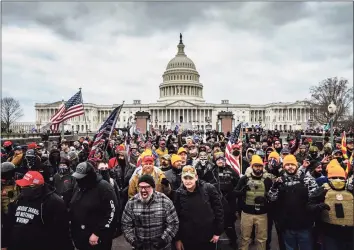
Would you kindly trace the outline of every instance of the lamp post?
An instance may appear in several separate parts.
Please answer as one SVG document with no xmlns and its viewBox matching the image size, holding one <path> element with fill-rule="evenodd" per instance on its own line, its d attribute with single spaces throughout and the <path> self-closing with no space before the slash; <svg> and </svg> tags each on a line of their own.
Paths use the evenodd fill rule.
<svg viewBox="0 0 354 250">
<path fill-rule="evenodd" d="M 332 149 L 334 145 L 333 130 L 334 115 L 336 111 L 337 106 L 336 108 L 336 106 L 333 102 L 333 101 L 329 104 L 328 109 L 328 111 L 330 115 L 332 115 L 329 121 L 330 125 L 330 137 L 331 143 Z"/>
</svg>

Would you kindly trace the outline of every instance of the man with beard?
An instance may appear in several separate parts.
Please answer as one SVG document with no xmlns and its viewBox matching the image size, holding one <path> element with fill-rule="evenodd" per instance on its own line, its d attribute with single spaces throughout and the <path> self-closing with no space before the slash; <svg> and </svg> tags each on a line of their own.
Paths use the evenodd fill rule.
<svg viewBox="0 0 354 250">
<path fill-rule="evenodd" d="M 166 179 L 167 179 L 171 186 L 171 191 L 172 191 L 169 196 L 171 199 L 172 201 L 173 199 L 174 191 L 175 191 L 180 187 L 181 183 L 181 176 L 182 168 L 181 157 L 178 155 L 174 154 L 171 158 L 172 168 L 169 170 L 165 172 Z"/>
<path fill-rule="evenodd" d="M 276 152 L 280 155 L 281 153 L 282 147 L 281 143 L 279 139 L 275 139 L 274 142 L 274 148 Z"/>
<path fill-rule="evenodd" d="M 134 165 L 135 166 L 136 166 L 138 159 L 140 155 L 140 153 L 139 153 L 137 144 L 133 143 L 130 146 L 129 159 L 130 163 Z"/>
<path fill-rule="evenodd" d="M 206 152 L 200 152 L 199 156 L 199 160 L 195 167 L 199 179 L 211 184 L 215 186 L 218 191 L 220 191 L 219 183 L 219 179 L 218 168 L 213 163 L 208 160 L 208 156 Z"/>
<path fill-rule="evenodd" d="M 163 194 L 155 191 L 155 183 L 153 177 L 150 175 L 142 175 L 138 181 L 138 188 L 139 192 L 131 199 L 128 202 L 123 213 L 122 220 L 122 230 L 127 241 L 137 250 L 148 250 L 152 249 L 167 250 L 171 250 L 171 243 L 178 230 L 179 222 L 174 205 L 173 205 L 172 201 Z"/>
<path fill-rule="evenodd" d="M 153 156 L 149 155 L 145 155 L 142 160 L 142 166 L 140 172 L 139 170 L 134 173 L 129 183 L 128 193 L 128 197 L 131 198 L 137 193 L 138 193 L 138 181 L 141 175 L 150 175 L 153 177 L 156 187 L 156 191 L 161 192 L 167 195 L 169 195 L 171 191 L 171 188 L 169 183 L 165 176 L 164 172 L 162 172 L 159 168 L 155 167 L 154 166 L 154 160 Z"/>
<path fill-rule="evenodd" d="M 118 208 L 117 199 L 112 187 L 108 182 L 103 180 L 101 175 L 97 175 L 91 163 L 87 162 L 83 162 L 78 165 L 74 174 L 72 175 L 75 177 L 78 184 L 74 191 L 69 210 L 71 219 L 71 227 L 72 237 L 76 248 L 80 250 L 86 250 L 94 248 L 101 250 L 110 250 L 112 246 L 112 239 L 115 233 L 117 217 L 119 213 Z"/>
<path fill-rule="evenodd" d="M 160 167 L 163 172 L 165 172 L 171 169 L 171 157 L 167 154 L 165 155 L 163 155 L 160 160 L 161 160 L 161 164 Z"/>
<path fill-rule="evenodd" d="M 71 200 L 74 188 L 76 181 L 74 177 L 72 176 L 73 172 L 70 167 L 70 162 L 69 160 L 65 158 L 61 158 L 59 165 L 58 172 L 54 175 L 53 180 L 54 185 L 56 192 L 64 201 L 67 207 L 68 207 Z"/>
<path fill-rule="evenodd" d="M 347 164 L 344 163 L 344 159 L 343 154 L 341 150 L 334 150 L 332 154 L 334 160 L 335 159 L 336 159 L 341 167 L 345 170 L 347 169 Z"/>
<path fill-rule="evenodd" d="M 276 210 L 277 220 L 279 223 L 279 227 L 283 233 L 283 238 L 286 249 L 295 249 L 298 247 L 302 250 L 311 250 L 313 242 L 312 243 L 311 231 L 314 224 L 314 218 L 309 206 L 308 207 L 309 198 L 318 187 L 317 183 L 312 176 L 308 173 L 305 175 L 300 174 L 298 170 L 298 164 L 294 155 L 287 155 L 284 159 L 283 164 L 284 172 L 281 177 L 277 178 L 268 194 L 271 202 L 276 202 Z"/>
<path fill-rule="evenodd" d="M 251 161 L 252 172 L 241 177 L 236 187 L 235 192 L 239 202 L 238 203 L 242 211 L 241 216 L 241 243 L 240 250 L 247 250 L 251 241 L 251 236 L 254 224 L 255 226 L 255 240 L 258 249 L 266 250 L 267 230 L 268 225 L 267 222 L 267 213 L 269 209 L 266 196 L 272 184 L 272 180 L 269 174 L 264 172 L 264 166 L 261 157 L 257 155 L 253 155 Z"/>
<path fill-rule="evenodd" d="M 17 180 L 16 183 L 21 189 L 21 193 L 9 211 L 9 216 L 12 216 L 11 235 L 9 241 L 9 245 L 8 249 L 15 250 L 26 250 L 30 249 L 43 250 L 53 249 L 54 250 L 73 249 L 72 243 L 69 237 L 69 222 L 67 213 L 67 209 L 63 200 L 55 194 L 53 188 L 46 184 L 42 175 L 36 171 L 28 171 L 22 180 Z"/>
<path fill-rule="evenodd" d="M 296 158 L 297 162 L 301 163 L 306 159 L 308 155 L 307 153 L 307 149 L 306 145 L 302 145 L 299 147 L 299 151 L 296 155 Z"/>
</svg>

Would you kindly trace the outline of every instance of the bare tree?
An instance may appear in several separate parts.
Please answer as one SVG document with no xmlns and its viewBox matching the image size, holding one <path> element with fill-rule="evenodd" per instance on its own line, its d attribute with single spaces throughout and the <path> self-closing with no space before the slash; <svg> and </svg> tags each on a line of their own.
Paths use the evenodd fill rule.
<svg viewBox="0 0 354 250">
<path fill-rule="evenodd" d="M 7 132 L 9 132 L 10 126 L 20 118 L 23 116 L 23 111 L 20 105 L 19 101 L 11 97 L 5 97 L 1 99 L 1 124 L 5 126 L 4 127 Z"/>
<path fill-rule="evenodd" d="M 332 102 L 338 107 L 334 116 L 334 123 L 336 123 L 338 119 L 341 119 L 350 113 L 350 108 L 353 102 L 353 88 L 349 86 L 348 80 L 341 78 L 339 80 L 337 76 L 332 78 L 328 78 L 320 82 L 319 85 L 310 88 L 311 99 L 306 102 L 317 111 L 313 113 L 313 118 L 319 123 L 323 124 L 328 122 L 332 116 L 328 111 L 328 105 Z"/>
</svg>

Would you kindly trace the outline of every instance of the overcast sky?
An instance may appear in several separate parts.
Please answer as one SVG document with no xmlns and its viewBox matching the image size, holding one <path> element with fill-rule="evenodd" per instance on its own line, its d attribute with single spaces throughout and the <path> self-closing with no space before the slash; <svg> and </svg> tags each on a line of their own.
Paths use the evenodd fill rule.
<svg viewBox="0 0 354 250">
<path fill-rule="evenodd" d="M 186 53 L 195 63 L 204 87 L 204 99 L 210 103 L 221 103 L 221 99 L 229 99 L 230 103 L 245 104 L 264 104 L 272 102 L 291 102 L 309 97 L 309 87 L 328 77 L 336 76 L 346 78 L 353 84 L 353 10 L 352 3 L 318 3 L 314 2 L 264 3 L 178 3 L 174 2 L 134 3 L 16 3 L 2 2 L 2 57 L 2 95 L 14 97 L 19 100 L 24 110 L 24 116 L 21 121 L 35 121 L 34 103 L 53 102 L 69 98 L 82 86 L 84 102 L 99 104 L 117 104 L 122 102 L 131 103 L 135 99 L 140 99 L 144 103 L 156 102 L 159 92 L 158 87 L 162 80 L 162 75 L 169 60 L 175 56 L 180 32 L 182 33 Z"/>
</svg>

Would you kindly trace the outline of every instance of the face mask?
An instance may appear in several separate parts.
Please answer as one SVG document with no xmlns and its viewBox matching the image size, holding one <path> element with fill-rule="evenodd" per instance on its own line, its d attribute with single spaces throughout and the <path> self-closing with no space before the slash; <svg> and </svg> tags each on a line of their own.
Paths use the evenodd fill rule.
<svg viewBox="0 0 354 250">
<path fill-rule="evenodd" d="M 311 154 L 310 152 L 310 156 L 314 159 L 317 158 L 318 154 L 317 152 L 313 152 Z"/>
<path fill-rule="evenodd" d="M 26 156 L 27 164 L 28 168 L 31 169 L 35 168 L 35 157 L 31 156 Z"/>
<path fill-rule="evenodd" d="M 58 171 L 60 175 L 64 175 L 68 173 L 69 173 L 69 168 L 67 167 L 59 167 Z"/>
<path fill-rule="evenodd" d="M 21 189 L 21 195 L 26 199 L 35 199 L 41 197 L 41 196 L 43 192 L 43 186 L 37 186 L 33 187 L 29 187 Z"/>
<path fill-rule="evenodd" d="M 206 165 L 207 161 L 207 159 L 200 159 L 200 162 L 203 167 Z"/>
<path fill-rule="evenodd" d="M 107 170 L 99 170 L 99 172 L 103 178 L 104 180 L 109 181 L 110 180 L 110 176 L 108 168 Z"/>
<path fill-rule="evenodd" d="M 123 159 L 118 158 L 118 162 L 119 166 L 125 166 L 125 160 Z"/>
<path fill-rule="evenodd" d="M 93 186 L 94 186 L 94 185 L 96 181 L 97 176 L 95 172 L 90 172 L 88 175 L 81 179 L 76 179 L 78 186 L 82 189 L 89 188 Z"/>
<path fill-rule="evenodd" d="M 333 179 L 335 180 L 330 180 L 329 184 L 330 182 L 330 184 L 333 188 L 334 189 L 339 190 L 344 189 L 345 185 L 345 181 L 340 179 Z"/>
</svg>

